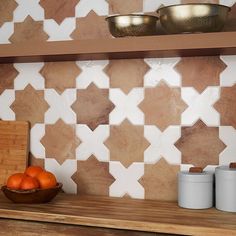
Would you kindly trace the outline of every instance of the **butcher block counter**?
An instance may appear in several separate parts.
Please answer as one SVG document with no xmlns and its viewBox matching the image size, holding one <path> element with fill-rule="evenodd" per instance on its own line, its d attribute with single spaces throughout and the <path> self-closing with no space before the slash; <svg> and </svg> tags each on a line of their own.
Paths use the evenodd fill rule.
<svg viewBox="0 0 236 236">
<path fill-rule="evenodd" d="M 228 213 L 219 211 L 213 208 L 205 210 L 190 210 L 179 208 L 175 202 L 162 202 L 147 200 L 134 200 L 125 198 L 123 199 L 95 196 L 80 196 L 64 194 L 59 194 L 52 202 L 44 204 L 15 204 L 9 201 L 1 191 L 0 196 L 0 226 L 1 228 L 0 235 L 65 235 L 98 236 L 102 235 L 117 236 L 125 235 L 134 236 L 150 236 L 168 234 L 191 235 L 236 235 L 236 213 Z"/>
</svg>

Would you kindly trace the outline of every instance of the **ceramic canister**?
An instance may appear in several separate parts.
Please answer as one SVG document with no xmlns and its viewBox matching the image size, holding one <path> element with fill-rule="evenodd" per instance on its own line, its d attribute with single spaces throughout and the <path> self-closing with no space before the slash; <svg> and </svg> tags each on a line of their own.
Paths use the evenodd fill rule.
<svg viewBox="0 0 236 236">
<path fill-rule="evenodd" d="M 236 212 L 236 163 L 231 163 L 230 166 L 221 166 L 217 167 L 215 172 L 216 180 L 216 208 L 223 211 L 234 212 Z"/>
<path fill-rule="evenodd" d="M 178 173 L 178 204 L 180 207 L 192 209 L 204 209 L 209 208 L 213 206 L 213 173 L 209 172 L 202 171 L 202 168 L 197 168 L 201 171 L 197 170 L 198 169 L 194 167 L 195 168 L 190 168 L 190 171 L 182 171 Z"/>
</svg>

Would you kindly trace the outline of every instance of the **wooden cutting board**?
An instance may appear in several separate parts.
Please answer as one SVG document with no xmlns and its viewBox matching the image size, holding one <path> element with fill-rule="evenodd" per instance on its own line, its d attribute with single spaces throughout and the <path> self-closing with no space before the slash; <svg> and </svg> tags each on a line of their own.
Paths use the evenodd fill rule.
<svg viewBox="0 0 236 236">
<path fill-rule="evenodd" d="M 28 162 L 29 146 L 29 122 L 23 121 L 0 121 L 0 186 L 4 185 L 9 175 L 19 172 L 24 172 Z"/>
</svg>

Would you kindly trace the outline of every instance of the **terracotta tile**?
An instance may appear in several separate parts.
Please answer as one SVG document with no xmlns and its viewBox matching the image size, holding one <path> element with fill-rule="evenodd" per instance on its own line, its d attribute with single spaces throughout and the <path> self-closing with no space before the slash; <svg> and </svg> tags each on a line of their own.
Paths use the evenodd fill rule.
<svg viewBox="0 0 236 236">
<path fill-rule="evenodd" d="M 134 162 L 143 162 L 144 160 L 144 153 L 145 149 L 149 146 L 149 142 L 144 138 L 144 127 L 142 126 L 133 125 L 127 120 L 125 120 L 122 124 L 118 126 L 113 126 L 115 125 L 110 126 L 110 135 L 105 144 L 110 150 L 110 160 L 115 161 L 119 161 L 126 167 L 127 167 Z"/>
<path fill-rule="evenodd" d="M 109 90 L 107 89 L 101 89 L 97 88 L 93 83 L 86 89 L 81 89 L 77 90 L 77 98 L 76 102 L 72 105 L 72 109 L 74 110 L 77 115 L 77 123 L 84 124 L 88 125 L 92 131 L 93 130 L 96 129 L 97 126 L 101 124 L 108 124 L 109 122 L 109 113 L 113 110 L 114 106 L 112 102 L 109 99 Z"/>
<path fill-rule="evenodd" d="M 132 88 L 139 87 L 143 87 L 143 78 L 146 73 L 150 68 L 144 61 L 143 59 L 123 59 L 121 60 L 110 60 L 108 66 L 104 69 L 106 73 L 110 78 L 110 87 L 113 88 L 120 88 L 127 94 L 129 93 Z"/>
<path fill-rule="evenodd" d="M 145 164 L 144 176 L 138 181 L 141 183 L 145 190 L 145 199 L 149 199 L 165 201 L 176 201 L 177 199 L 177 174 L 180 170 L 180 166 L 176 165 L 171 165 L 166 162 L 165 159 L 161 158 L 157 163 L 153 165 L 149 164 Z"/>
<path fill-rule="evenodd" d="M 234 87 L 222 87 L 221 90 L 221 95 L 220 99 L 216 102 L 214 106 L 221 116 L 221 120 L 220 124 L 224 126 L 234 126 L 232 127 L 236 128 L 236 105 L 236 85 L 232 86 Z M 231 75 L 234 76 L 236 75 Z"/>
<path fill-rule="evenodd" d="M 126 14 L 138 12 L 142 12 L 143 8 L 143 0 L 108 0 L 107 1 L 109 4 L 109 14 Z"/>
<path fill-rule="evenodd" d="M 58 163 L 63 164 L 65 160 L 70 159 L 75 159 L 75 151 L 80 142 L 76 135 L 75 125 L 71 125 L 65 124 L 62 120 L 58 120 L 55 124 L 51 125 L 46 125 L 45 128 L 45 134 L 43 138 L 42 137 L 41 142 L 45 148 L 47 158 L 54 158 Z"/>
<path fill-rule="evenodd" d="M 76 173 L 72 176 L 72 178 L 75 182 L 77 185 L 78 190 L 77 191 L 79 195 L 85 194 L 92 195 L 103 195 L 108 196 L 109 194 L 109 187 L 114 181 L 115 180 L 109 172 L 109 163 L 107 162 L 100 162 L 92 155 L 88 160 L 84 161 L 78 161 L 78 169 Z"/>
<path fill-rule="evenodd" d="M 76 28 L 71 35 L 72 38 L 75 39 L 85 39 L 104 38 L 111 37 L 108 27 L 107 23 L 105 20 L 105 16 L 98 16 L 94 11 L 90 11 L 90 12 L 86 17 L 78 18 L 76 20 Z"/>
<path fill-rule="evenodd" d="M 45 163 L 44 159 L 40 159 L 35 157 L 31 152 L 29 155 L 29 161 L 28 165 L 31 166 L 31 165 L 34 166 L 42 166 L 40 167 L 45 168 Z"/>
<path fill-rule="evenodd" d="M 17 1 L 11 0 L 4 0 L 0 1 L 0 27 L 4 24 L 2 23 L 13 21 L 13 13 L 16 8 L 19 5 L 15 2 Z"/>
<path fill-rule="evenodd" d="M 167 86 L 164 82 L 160 82 L 155 88 L 145 88 L 145 97 L 143 101 L 139 106 L 145 114 L 145 124 L 152 125 L 157 125 L 157 127 L 163 131 L 170 125 L 179 125 L 181 118 L 181 114 L 185 109 L 187 107 L 181 98 L 181 93 L 180 88 L 172 88 Z"/>
<path fill-rule="evenodd" d="M 235 31 L 236 29 L 236 3 L 231 7 L 231 11 L 229 12 L 228 19 L 225 25 L 224 30 L 225 31 Z"/>
<path fill-rule="evenodd" d="M 31 125 L 31 129 L 35 123 L 44 123 L 44 115 L 46 111 L 47 111 L 49 107 L 47 103 L 44 99 L 44 91 L 42 90 L 36 90 L 30 85 L 29 85 L 23 90 L 17 90 L 15 93 L 15 101 L 12 103 L 11 108 L 15 113 L 16 117 L 16 120 L 25 120 L 30 121 Z"/>
<path fill-rule="evenodd" d="M 218 4 L 219 2 L 219 0 L 183 0 L 180 2 L 184 4 L 187 3 L 214 3 Z"/>
<path fill-rule="evenodd" d="M 208 165 L 219 165 L 219 154 L 224 150 L 225 146 L 223 142 L 219 138 L 219 127 L 207 127 L 203 122 L 199 120 L 194 126 L 190 127 L 182 127 L 182 137 L 177 141 L 176 146 L 182 153 L 182 164 L 191 164 L 195 166 L 205 167 Z"/>
<path fill-rule="evenodd" d="M 14 28 L 14 32 L 12 36 L 9 39 L 10 42 L 15 43 L 26 41 L 45 41 L 48 39 L 48 35 L 43 31 L 43 21 L 35 21 L 29 16 L 23 21 L 25 22 L 15 23 Z"/>
<path fill-rule="evenodd" d="M 45 18 L 48 19 L 54 19 L 59 25 L 65 18 L 70 17 L 75 17 L 75 8 L 76 6 L 79 2 L 79 0 L 40 0 L 40 2 L 39 4 L 44 8 L 45 14 Z"/>
<path fill-rule="evenodd" d="M 71 88 L 75 88 L 76 86 L 76 79 L 77 77 L 81 72 L 80 68 L 76 65 L 76 62 L 69 61 L 67 62 L 51 62 L 45 63 L 43 67 L 40 71 L 41 75 L 45 78 L 45 88 L 51 88 L 55 89 L 59 94 L 63 93 L 65 89 Z"/>
<path fill-rule="evenodd" d="M 189 57 L 181 58 L 180 62 L 175 66 L 175 69 L 181 74 L 182 78 L 182 86 L 185 87 L 194 87 L 197 91 L 201 93 L 209 86 L 219 86 L 220 84 L 220 74 L 226 67 L 226 66 L 219 56 L 214 56 L 216 57 L 210 56 L 212 57 Z"/>
<path fill-rule="evenodd" d="M 19 74 L 18 72 L 13 65 L 14 64 L 0 64 L 0 96 L 4 90 L 7 89 L 13 89 L 14 87 L 14 80 L 17 76 Z"/>
</svg>

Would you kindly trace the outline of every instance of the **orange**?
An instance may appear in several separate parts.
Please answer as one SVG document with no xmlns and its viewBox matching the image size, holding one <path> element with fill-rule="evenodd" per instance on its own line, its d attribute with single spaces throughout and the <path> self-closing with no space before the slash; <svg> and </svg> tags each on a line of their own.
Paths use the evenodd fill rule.
<svg viewBox="0 0 236 236">
<path fill-rule="evenodd" d="M 55 187 L 57 185 L 57 181 L 55 175 L 52 173 L 47 171 L 43 171 L 41 172 L 36 176 L 38 177 L 36 177 L 39 182 L 40 188 L 45 189 Z"/>
<path fill-rule="evenodd" d="M 30 166 L 25 170 L 25 174 L 31 177 L 36 177 L 39 173 L 43 171 L 43 169 L 39 166 Z"/>
<path fill-rule="evenodd" d="M 8 188 L 18 190 L 16 189 L 20 189 L 20 186 L 22 181 L 25 176 L 23 173 L 17 173 L 15 174 L 14 174 L 10 176 L 9 177 L 7 180 L 7 184 L 6 184 Z"/>
<path fill-rule="evenodd" d="M 21 190 L 28 190 L 35 189 L 39 188 L 39 183 L 37 179 L 33 177 L 27 176 L 25 176 L 22 181 L 20 187 Z"/>
</svg>

